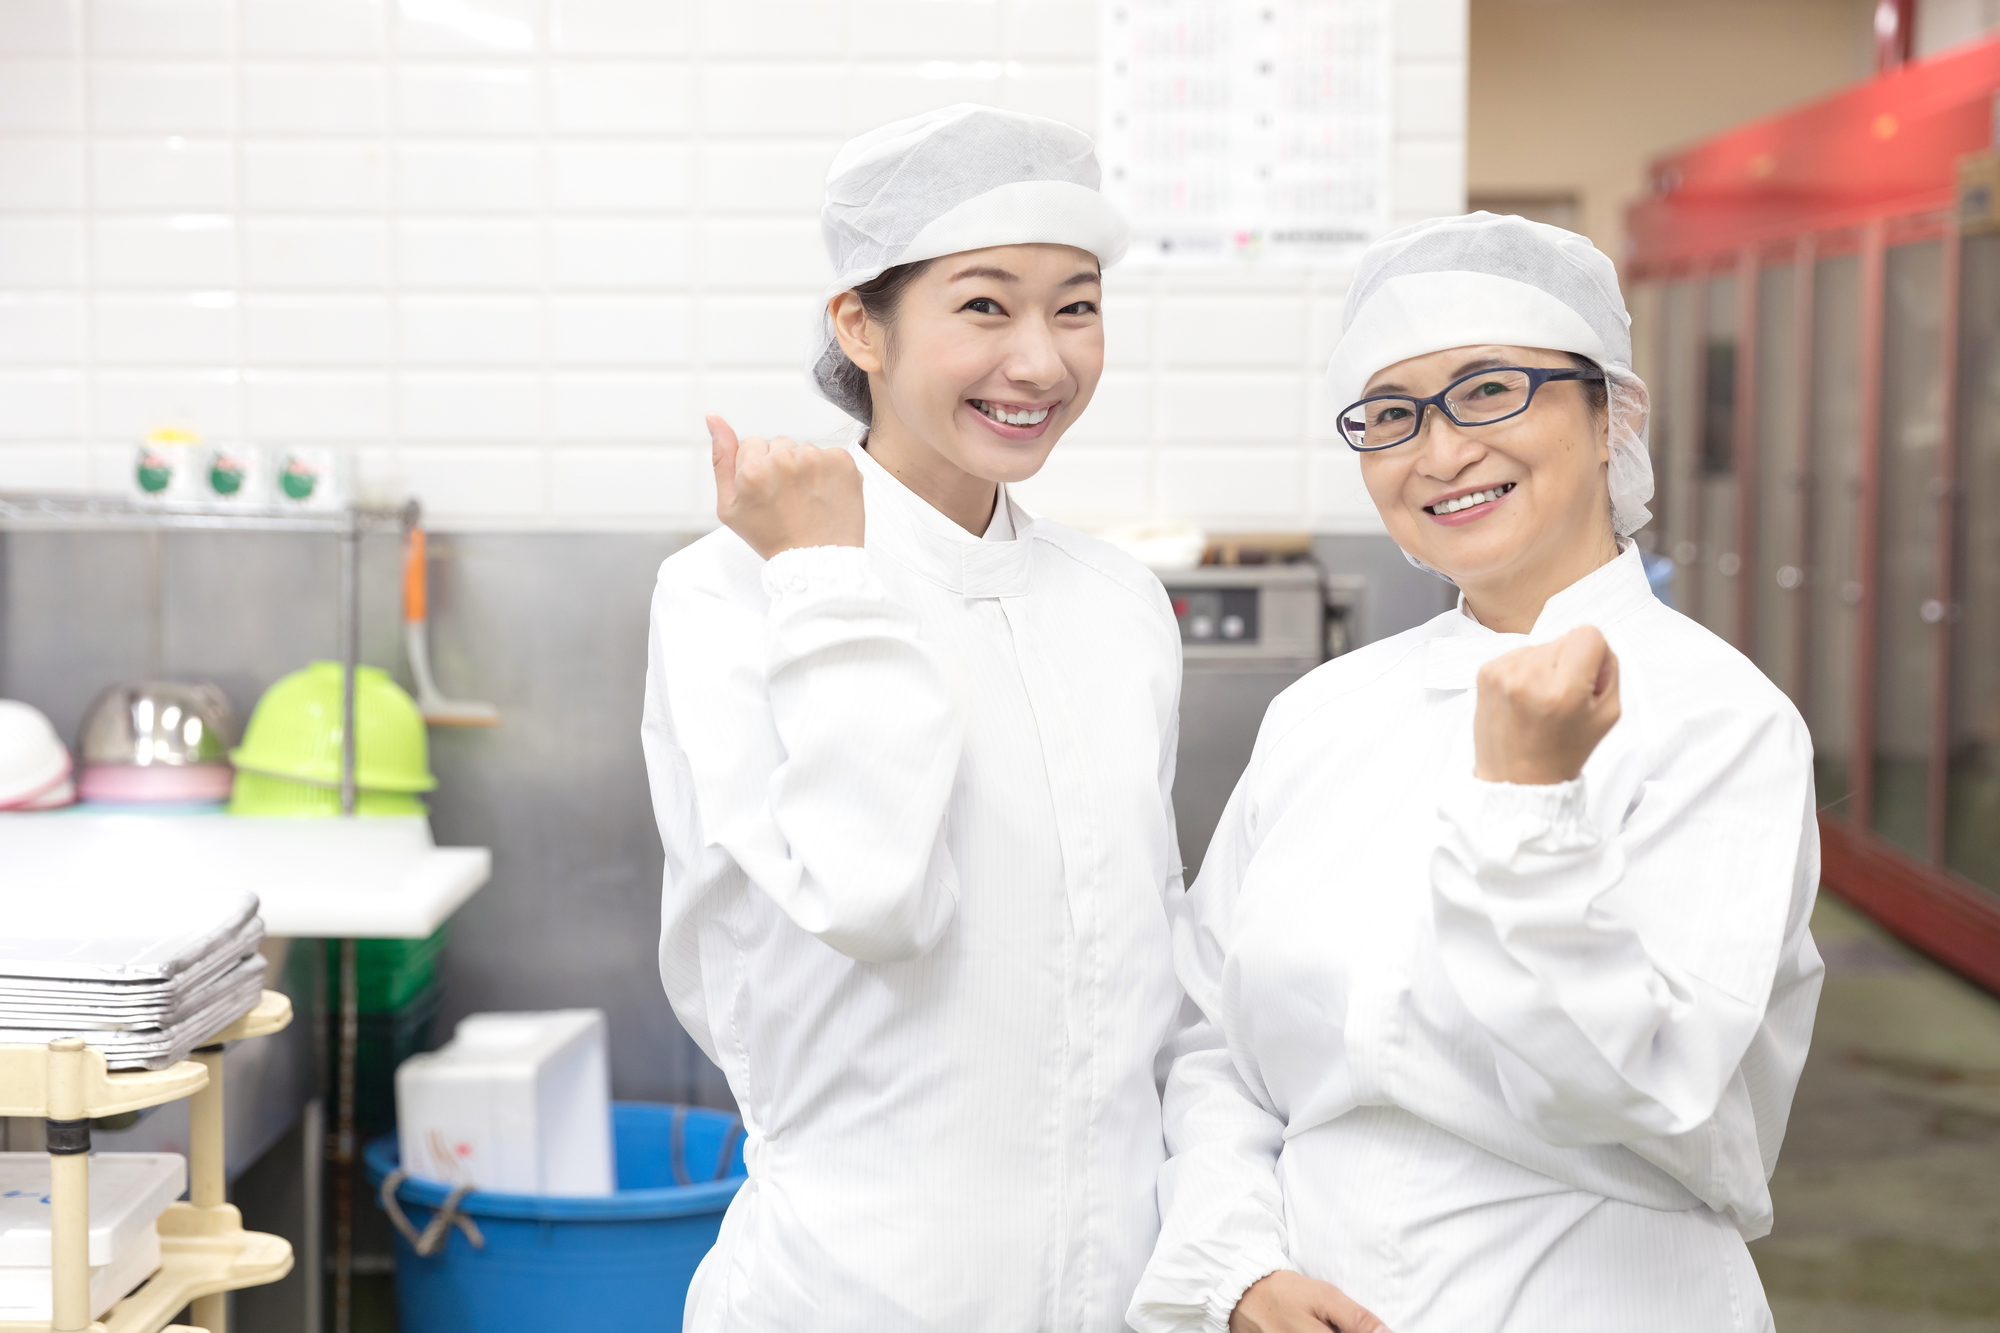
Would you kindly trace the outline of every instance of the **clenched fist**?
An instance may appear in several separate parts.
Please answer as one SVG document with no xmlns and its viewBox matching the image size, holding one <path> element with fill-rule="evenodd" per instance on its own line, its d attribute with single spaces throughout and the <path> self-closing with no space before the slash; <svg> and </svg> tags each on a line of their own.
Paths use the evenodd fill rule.
<svg viewBox="0 0 2000 1333">
<path fill-rule="evenodd" d="M 1479 672 L 1475 729 L 1475 776 L 1484 781 L 1528 785 L 1558 784 L 1577 778 L 1591 752 L 1619 719 L 1618 661 L 1598 629 L 1583 625 L 1556 640 L 1510 652 L 1484 665 Z"/>
<path fill-rule="evenodd" d="M 719 519 L 766 559 L 790 549 L 829 545 L 862 546 L 864 535 L 863 487 L 860 471 L 845 450 L 802 446 L 786 437 L 744 439 L 740 443 L 733 429 L 718 415 L 705 418 L 711 434 Z"/>
<path fill-rule="evenodd" d="M 1390 1333 L 1380 1320 L 1332 1285 L 1291 1271 L 1278 1270 L 1253 1283 L 1232 1311 L 1228 1324 L 1229 1333 L 1377 1333 Z"/>
</svg>

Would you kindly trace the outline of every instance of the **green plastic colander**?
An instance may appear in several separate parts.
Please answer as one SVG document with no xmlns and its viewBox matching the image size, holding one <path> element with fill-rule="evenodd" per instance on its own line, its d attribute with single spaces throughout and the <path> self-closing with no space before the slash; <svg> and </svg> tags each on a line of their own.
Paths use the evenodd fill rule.
<svg viewBox="0 0 2000 1333">
<path fill-rule="evenodd" d="M 341 814 L 338 790 L 279 778 L 239 768 L 235 773 L 227 809 L 230 815 L 261 817 L 333 817 Z M 427 810 L 421 797 L 415 794 L 357 789 L 355 811 L 358 816 L 423 816 Z"/>
<path fill-rule="evenodd" d="M 343 670 L 337 662 L 316 662 L 275 682 L 258 702 L 244 734 L 244 743 L 229 755 L 238 770 L 297 783 L 337 790 L 341 777 Z M 362 665 L 356 673 L 356 788 L 369 793 L 415 793 L 433 790 L 437 782 L 428 769 L 427 732 L 416 703 L 383 670 Z"/>
</svg>

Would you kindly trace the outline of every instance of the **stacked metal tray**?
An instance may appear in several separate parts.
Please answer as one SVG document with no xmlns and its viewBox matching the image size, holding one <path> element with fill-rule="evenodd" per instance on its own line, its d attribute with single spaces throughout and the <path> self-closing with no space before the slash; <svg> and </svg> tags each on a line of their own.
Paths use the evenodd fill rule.
<svg viewBox="0 0 2000 1333">
<path fill-rule="evenodd" d="M 81 905 L 70 894 L 23 895 L 9 903 L 7 929 L 0 939 L 0 1043 L 37 1044 L 76 1036 L 103 1053 L 110 1070 L 161 1070 L 185 1058 L 203 1040 L 258 1003 L 266 970 L 258 951 L 264 932 L 255 895 L 237 891 L 160 895 L 137 886 L 105 891 Z"/>
</svg>

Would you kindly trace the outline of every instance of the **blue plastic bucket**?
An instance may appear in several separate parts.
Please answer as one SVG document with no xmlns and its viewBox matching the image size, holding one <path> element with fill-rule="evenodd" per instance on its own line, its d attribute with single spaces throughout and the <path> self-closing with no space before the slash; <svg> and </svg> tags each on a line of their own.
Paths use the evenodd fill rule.
<svg viewBox="0 0 2000 1333">
<path fill-rule="evenodd" d="M 445 1245 L 428 1257 L 419 1256 L 399 1232 L 394 1235 L 398 1308 L 404 1333 L 505 1333 L 562 1329 L 681 1330 L 686 1292 L 697 1266 L 716 1240 L 723 1214 L 745 1177 L 735 1116 L 708 1109 L 637 1103 L 613 1104 L 617 1193 L 600 1198 L 563 1198 L 474 1192 L 462 1199 L 457 1210 L 474 1220 L 486 1244 L 476 1249 L 458 1227 L 450 1227 Z M 395 1195 L 416 1230 L 422 1231 L 450 1192 L 443 1184 L 407 1178 Z M 391 1135 L 368 1144 L 363 1155 L 369 1180 L 375 1188 L 400 1164 L 397 1140 Z M 715 1180 L 725 1146 L 730 1153 L 723 1179 Z"/>
</svg>

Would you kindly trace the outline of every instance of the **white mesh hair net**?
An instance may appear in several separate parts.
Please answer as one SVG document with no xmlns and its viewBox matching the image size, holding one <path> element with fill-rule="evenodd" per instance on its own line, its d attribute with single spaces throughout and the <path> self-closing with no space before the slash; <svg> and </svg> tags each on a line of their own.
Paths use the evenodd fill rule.
<svg viewBox="0 0 2000 1333">
<path fill-rule="evenodd" d="M 1061 122 L 975 104 L 959 104 L 882 126 L 849 142 L 837 154 L 828 172 L 820 229 L 835 276 L 823 295 L 829 297 L 869 281 L 896 266 L 992 246 L 1032 243 L 1064 244 L 1084 249 L 1108 267 L 1124 255 L 1129 228 L 1117 210 L 1099 191 L 1100 173 L 1090 137 Z M 812 367 L 812 381 L 820 394 L 865 424 L 868 406 L 854 391 L 854 375 L 823 310 L 821 336 Z"/>
<path fill-rule="evenodd" d="M 1390 233 L 1362 254 L 1347 298 L 1342 335 L 1327 369 L 1327 386 L 1337 411 L 1358 400 L 1374 373 L 1408 358 L 1462 346 L 1498 343 L 1578 354 L 1596 363 L 1607 375 L 1610 456 L 1608 480 L 1613 526 L 1619 537 L 1628 536 L 1649 521 L 1654 482 L 1646 440 L 1650 401 L 1645 384 L 1632 372 L 1630 322 L 1612 261 L 1580 235 L 1522 218 L 1477 212 L 1424 221 Z"/>
</svg>

